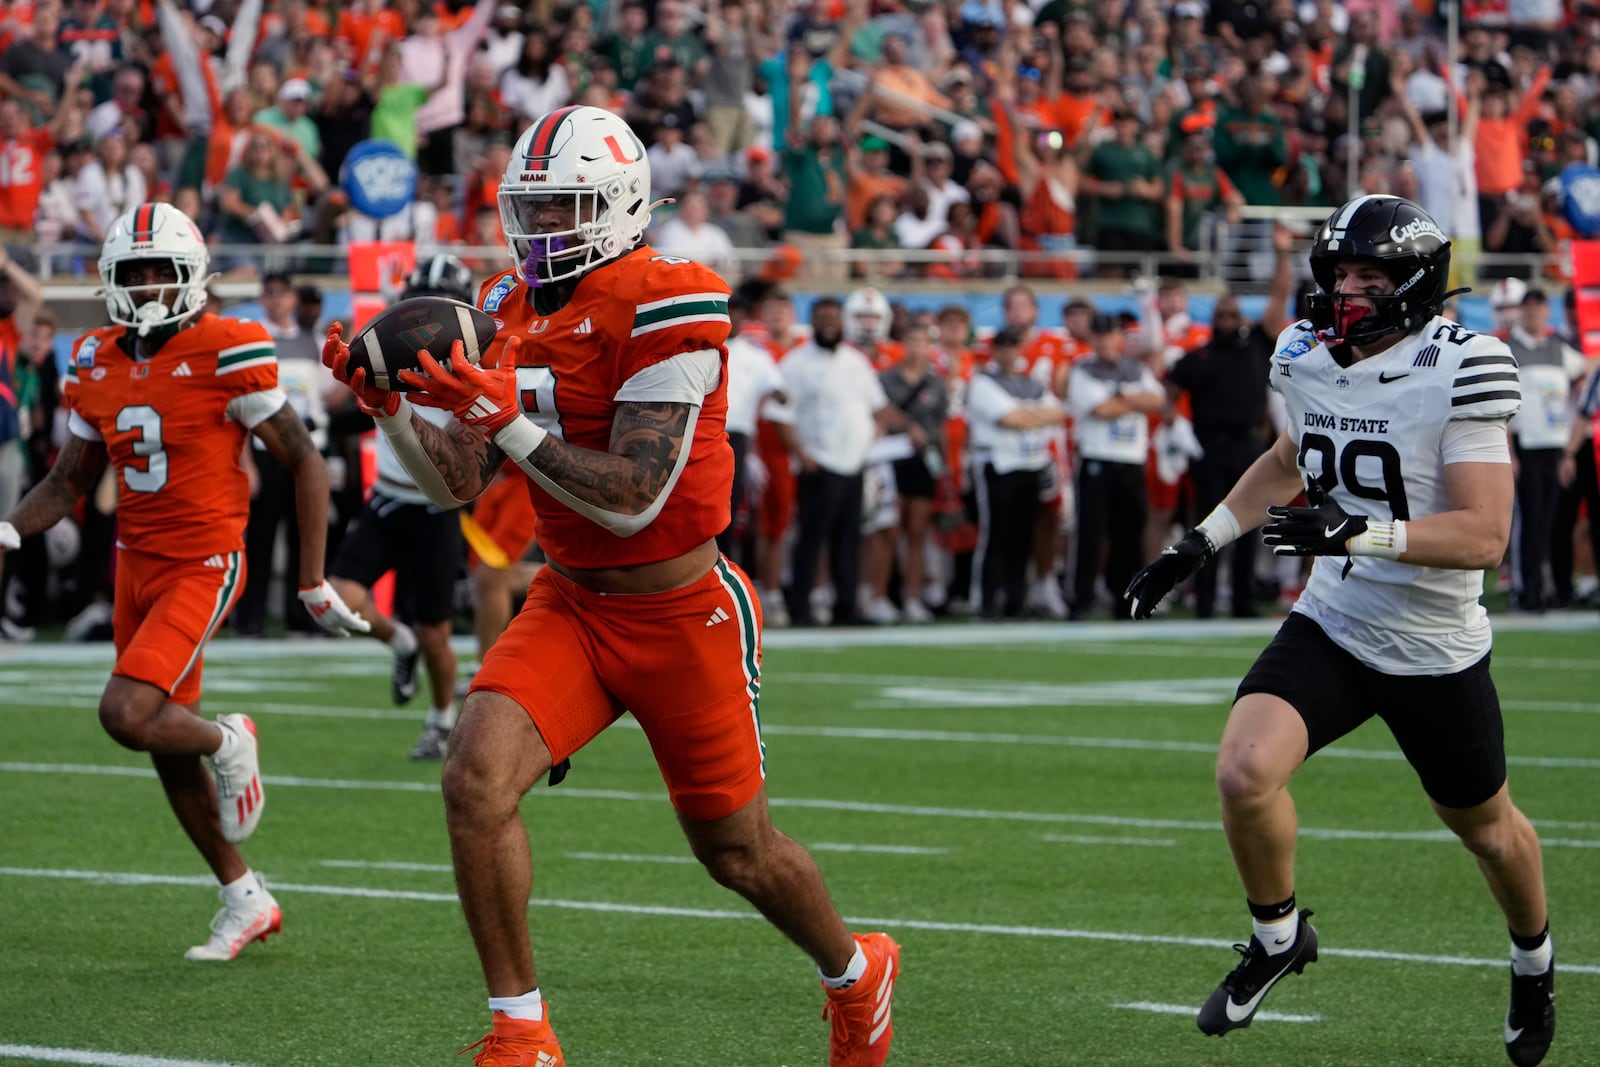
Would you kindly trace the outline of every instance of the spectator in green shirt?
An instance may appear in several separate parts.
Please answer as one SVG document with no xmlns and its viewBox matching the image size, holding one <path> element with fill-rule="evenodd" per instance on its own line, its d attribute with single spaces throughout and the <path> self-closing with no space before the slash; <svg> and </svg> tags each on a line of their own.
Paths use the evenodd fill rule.
<svg viewBox="0 0 1600 1067">
<path fill-rule="evenodd" d="M 445 82 L 432 86 L 419 86 L 401 81 L 402 58 L 398 46 L 392 45 L 385 51 L 380 70 L 378 100 L 372 114 L 371 134 L 374 139 L 384 140 L 396 145 L 409 157 L 415 159 L 418 145 L 417 112 Z"/>
<path fill-rule="evenodd" d="M 1211 139 L 1208 130 L 1197 130 L 1186 135 L 1182 141 L 1181 158 L 1170 166 L 1167 182 L 1166 217 L 1167 248 L 1187 269 L 1178 273 L 1194 276 L 1190 272 L 1200 245 L 1200 224 L 1206 213 L 1221 210 L 1228 214 L 1230 222 L 1237 222 L 1239 209 L 1245 201 L 1228 177 L 1212 163 Z"/>
<path fill-rule="evenodd" d="M 802 139 L 798 128 L 791 126 L 782 168 L 790 181 L 790 192 L 784 209 L 783 240 L 799 249 L 805 259 L 802 277 L 810 282 L 843 282 L 846 272 L 844 259 L 813 255 L 846 248 L 845 235 L 839 227 L 845 200 L 845 153 L 840 143 L 838 122 L 832 115 L 817 115 L 811 121 L 808 137 Z"/>
<path fill-rule="evenodd" d="M 1140 137 L 1142 126 L 1136 113 L 1123 107 L 1114 116 L 1114 138 L 1097 146 L 1091 154 L 1082 183 L 1083 191 L 1097 198 L 1099 228 L 1095 244 L 1096 248 L 1135 251 L 1156 251 L 1164 246 L 1161 211 L 1166 189 L 1156 158 Z M 1120 264 L 1107 268 L 1114 277 L 1129 268 Z"/>
<path fill-rule="evenodd" d="M 895 197 L 886 194 L 877 196 L 868 206 L 865 225 L 852 235 L 851 248 L 876 251 L 899 250 L 902 246 L 893 227 L 899 211 Z M 878 260 L 869 265 L 854 262 L 851 266 L 852 277 L 898 277 L 904 272 L 904 266 L 901 262 Z"/>
<path fill-rule="evenodd" d="M 1213 141 L 1218 166 L 1225 171 L 1249 204 L 1277 206 L 1282 201 L 1273 179 L 1273 174 L 1289 160 L 1282 121 L 1270 110 L 1261 82 L 1254 76 L 1246 76 L 1238 82 L 1239 106 L 1220 108 Z"/>
<path fill-rule="evenodd" d="M 649 27 L 649 12 L 643 0 L 630 0 L 621 7 L 619 29 L 603 39 L 599 50 L 618 77 L 618 89 L 630 94 L 642 78 L 654 64 L 655 51 L 659 38 Z"/>
<path fill-rule="evenodd" d="M 308 116 L 309 104 L 312 93 L 310 83 L 302 78 L 294 77 L 284 81 L 277 94 L 277 102 L 274 106 L 257 111 L 251 120 L 255 123 L 276 129 L 293 138 L 312 158 L 321 158 L 321 137 L 315 121 Z"/>
</svg>

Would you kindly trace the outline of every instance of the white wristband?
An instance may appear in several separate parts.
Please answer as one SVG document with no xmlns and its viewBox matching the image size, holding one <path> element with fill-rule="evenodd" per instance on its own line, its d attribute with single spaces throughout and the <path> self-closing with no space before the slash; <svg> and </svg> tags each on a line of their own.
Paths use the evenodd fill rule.
<svg viewBox="0 0 1600 1067">
<path fill-rule="evenodd" d="M 1233 512 L 1224 504 L 1220 504 L 1195 528 L 1206 537 L 1216 551 L 1238 539 L 1243 533 L 1241 526 Z"/>
<path fill-rule="evenodd" d="M 376 416 L 374 421 L 385 434 L 391 437 L 401 434 L 410 427 L 413 410 L 408 401 L 402 396 L 399 400 L 399 405 L 395 414 L 391 416 Z"/>
<path fill-rule="evenodd" d="M 527 459 L 549 435 L 546 430 L 525 417 L 519 416 L 495 434 L 494 441 L 513 462 L 520 462 Z"/>
<path fill-rule="evenodd" d="M 1403 555 L 1407 547 L 1406 523 L 1402 521 L 1369 521 L 1366 530 L 1361 534 L 1348 540 L 1346 546 L 1350 554 L 1397 560 Z"/>
</svg>

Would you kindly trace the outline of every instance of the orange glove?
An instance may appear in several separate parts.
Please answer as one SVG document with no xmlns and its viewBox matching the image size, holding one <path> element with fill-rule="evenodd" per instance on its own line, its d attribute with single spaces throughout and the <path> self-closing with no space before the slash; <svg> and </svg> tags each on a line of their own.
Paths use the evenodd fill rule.
<svg viewBox="0 0 1600 1067">
<path fill-rule="evenodd" d="M 491 348 L 476 367 L 465 360 L 462 342 L 456 341 L 451 346 L 449 370 L 440 364 L 426 351 L 418 353 L 419 363 L 426 375 L 403 369 L 396 377 L 417 391 L 413 395 L 418 405 L 451 410 L 461 423 L 474 428 L 492 441 L 500 430 L 516 422 L 520 415 L 514 358 L 507 358 L 502 365 L 499 355 Z M 507 357 L 514 357 L 516 339 L 509 339 L 505 349 Z"/>
<path fill-rule="evenodd" d="M 357 368 L 352 372 L 348 366 L 350 351 L 342 339 L 342 323 L 335 321 L 330 325 L 321 355 L 322 362 L 333 371 L 335 378 L 350 388 L 361 411 L 375 418 L 394 417 L 399 411 L 402 398 L 399 393 L 377 389 L 367 385 L 365 368 Z"/>
</svg>

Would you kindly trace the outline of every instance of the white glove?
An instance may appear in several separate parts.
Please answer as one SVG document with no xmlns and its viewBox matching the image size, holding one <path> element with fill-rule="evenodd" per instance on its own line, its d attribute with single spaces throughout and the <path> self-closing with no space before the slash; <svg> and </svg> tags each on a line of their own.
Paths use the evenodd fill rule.
<svg viewBox="0 0 1600 1067">
<path fill-rule="evenodd" d="M 21 543 L 20 536 L 14 526 L 8 522 L 0 522 L 0 551 L 19 549 Z"/>
<path fill-rule="evenodd" d="M 298 596 L 314 620 L 324 629 L 337 636 L 350 636 L 370 633 L 370 624 L 352 611 L 328 582 L 324 579 L 318 586 L 299 589 Z"/>
</svg>

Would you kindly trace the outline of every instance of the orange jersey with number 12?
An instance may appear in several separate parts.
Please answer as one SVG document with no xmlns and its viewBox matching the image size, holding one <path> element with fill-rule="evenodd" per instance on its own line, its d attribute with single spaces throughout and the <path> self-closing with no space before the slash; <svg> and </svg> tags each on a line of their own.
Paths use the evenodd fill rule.
<svg viewBox="0 0 1600 1067">
<path fill-rule="evenodd" d="M 630 566 L 679 557 L 724 530 L 729 522 L 734 457 L 725 432 L 729 287 L 713 270 L 692 261 L 661 255 L 645 246 L 584 276 L 565 306 L 550 316 L 540 315 L 530 302 L 530 290 L 509 271 L 489 279 L 480 292 L 479 306 L 496 320 L 499 333 L 490 348 L 498 355 L 510 335 L 521 338 L 517 362 L 520 407 L 539 426 L 573 445 L 599 452 L 609 452 L 619 389 L 639 372 L 679 354 L 709 350 L 719 353 L 722 372 L 714 389 L 705 395 L 688 448 L 689 460 L 663 507 L 649 525 L 629 538 L 616 535 L 573 510 L 529 478 L 529 490 L 537 515 L 537 541 L 551 558 L 567 566 L 586 568 Z"/>
<path fill-rule="evenodd" d="M 239 396 L 276 390 L 278 381 L 274 342 L 260 323 L 203 314 L 193 325 L 178 331 L 151 359 L 134 359 L 134 339 L 123 326 L 94 329 L 75 344 L 64 385 L 64 401 L 105 443 L 119 480 L 118 519 L 120 541 L 136 551 L 184 560 L 241 550 L 250 502 L 248 484 L 238 458 L 249 431 L 230 414 L 230 406 Z"/>
</svg>

